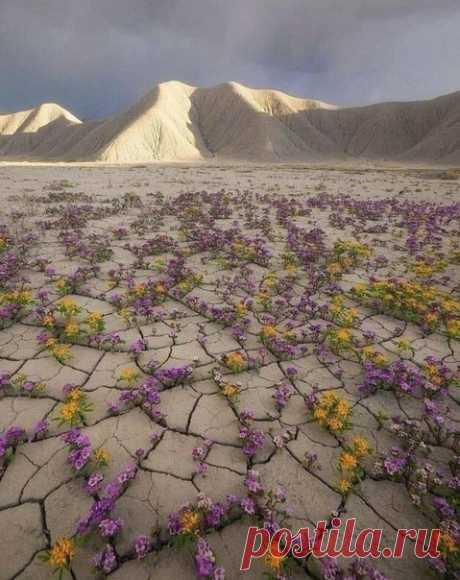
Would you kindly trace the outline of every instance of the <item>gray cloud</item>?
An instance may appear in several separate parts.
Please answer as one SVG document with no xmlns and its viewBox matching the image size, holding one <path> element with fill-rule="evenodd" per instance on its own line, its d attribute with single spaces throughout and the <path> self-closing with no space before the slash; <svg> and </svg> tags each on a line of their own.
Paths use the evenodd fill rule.
<svg viewBox="0 0 460 580">
<path fill-rule="evenodd" d="M 460 3 L 455 0 L 252 0 L 60 0 L 0 0 L 0 110 L 14 110 L 32 106 L 42 101 L 56 101 L 85 118 L 113 113 L 130 104 L 159 81 L 174 79 L 207 86 L 234 79 L 253 86 L 271 86 L 295 93 L 343 104 L 362 104 L 378 100 L 424 98 L 460 89 Z"/>
</svg>

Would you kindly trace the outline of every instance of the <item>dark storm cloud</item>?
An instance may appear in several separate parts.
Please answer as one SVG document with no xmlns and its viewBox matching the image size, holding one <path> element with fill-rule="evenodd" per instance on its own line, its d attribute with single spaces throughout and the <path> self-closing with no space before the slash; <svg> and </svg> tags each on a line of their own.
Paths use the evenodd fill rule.
<svg viewBox="0 0 460 580">
<path fill-rule="evenodd" d="M 159 81 L 173 79 L 206 86 L 233 79 L 254 86 L 269 86 L 342 104 L 360 104 L 378 100 L 424 98 L 460 89 L 460 2 L 456 0 L 43 0 L 0 0 L 0 110 L 13 110 L 32 106 L 42 101 L 56 101 L 84 117 L 98 116 L 114 112 L 130 104 Z"/>
</svg>

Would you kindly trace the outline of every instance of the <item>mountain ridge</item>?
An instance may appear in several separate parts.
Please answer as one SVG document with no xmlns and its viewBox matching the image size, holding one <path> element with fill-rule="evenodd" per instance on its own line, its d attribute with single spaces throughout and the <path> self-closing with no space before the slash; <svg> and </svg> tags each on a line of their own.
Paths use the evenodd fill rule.
<svg viewBox="0 0 460 580">
<path fill-rule="evenodd" d="M 101 120 L 83 122 L 58 104 L 46 103 L 30 110 L 0 115 L 0 159 L 59 161 L 101 161 L 111 163 L 126 163 L 160 161 L 191 161 L 215 158 L 220 159 L 269 162 L 274 161 L 320 161 L 330 159 L 360 159 L 416 162 L 421 161 L 460 163 L 460 91 L 423 101 L 395 101 L 355 107 L 342 107 L 316 100 L 298 97 L 273 89 L 253 89 L 236 82 L 225 83 L 209 88 L 198 88 L 179 81 L 169 81 L 156 86 L 137 102 L 123 112 Z"/>
</svg>

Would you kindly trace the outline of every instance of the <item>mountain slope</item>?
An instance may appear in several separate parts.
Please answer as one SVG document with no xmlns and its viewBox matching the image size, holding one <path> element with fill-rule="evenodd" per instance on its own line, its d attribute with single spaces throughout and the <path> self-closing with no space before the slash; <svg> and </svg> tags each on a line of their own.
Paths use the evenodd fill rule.
<svg viewBox="0 0 460 580">
<path fill-rule="evenodd" d="M 172 80 L 159 85 L 128 110 L 103 120 L 82 123 L 70 113 L 57 105 L 47 104 L 28 111 L 0 115 L 0 156 L 6 158 L 83 161 L 87 160 L 130 163 L 156 161 L 197 160 L 209 158 L 261 161 L 301 161 L 346 158 L 381 159 L 408 161 L 431 161 L 450 163 L 460 163 L 460 91 L 428 101 L 384 103 L 362 107 L 340 108 L 318 101 L 294 97 L 275 90 L 252 89 L 236 83 L 227 83 L 210 88 L 197 88 Z"/>
<path fill-rule="evenodd" d="M 68 111 L 55 103 L 44 103 L 36 108 L 11 114 L 0 114 L 0 156 L 17 158 L 28 157 L 39 157 L 41 150 L 45 158 L 49 156 L 49 147 L 39 147 L 51 137 L 55 141 L 61 133 L 74 126 L 82 126 L 81 121 Z"/>
</svg>

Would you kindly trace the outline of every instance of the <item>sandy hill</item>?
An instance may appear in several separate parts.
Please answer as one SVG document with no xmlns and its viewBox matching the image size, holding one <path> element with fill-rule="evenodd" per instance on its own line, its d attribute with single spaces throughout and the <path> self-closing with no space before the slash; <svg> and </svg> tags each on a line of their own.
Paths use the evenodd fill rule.
<svg viewBox="0 0 460 580">
<path fill-rule="evenodd" d="M 29 110 L 13 113 L 0 113 L 0 155 L 9 158 L 25 158 L 41 157 L 45 158 L 49 155 L 50 151 L 46 145 L 49 139 L 54 142 L 64 130 L 70 127 L 81 125 L 81 121 L 63 107 L 53 103 L 44 103 L 37 107 Z"/>
<path fill-rule="evenodd" d="M 362 107 L 340 108 L 320 101 L 295 97 L 275 90 L 252 89 L 237 83 L 227 83 L 210 88 L 197 88 L 175 81 L 160 84 L 128 110 L 103 120 L 82 123 L 68 111 L 54 104 L 45 104 L 28 111 L 0 115 L 0 156 L 4 158 L 25 159 L 121 162 L 129 163 L 136 162 L 190 160 L 214 158 L 256 161 L 315 161 L 343 158 L 378 159 L 448 163 L 460 163 L 460 92 L 425 101 L 385 103 Z"/>
</svg>

